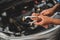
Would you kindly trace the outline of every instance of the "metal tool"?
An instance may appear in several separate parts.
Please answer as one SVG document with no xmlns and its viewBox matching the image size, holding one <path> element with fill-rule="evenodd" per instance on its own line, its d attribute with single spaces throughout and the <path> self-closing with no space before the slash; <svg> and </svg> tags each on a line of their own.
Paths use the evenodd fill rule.
<svg viewBox="0 0 60 40">
<path fill-rule="evenodd" d="M 29 22 L 29 23 L 33 24 L 34 23 L 38 20 L 33 20 L 35 21 Z"/>
<path fill-rule="evenodd" d="M 25 16 L 25 19 L 30 18 L 34 18 L 38 16 Z"/>
<path fill-rule="evenodd" d="M 27 19 L 28 18 L 36 18 L 38 16 L 24 16 L 22 19 L 23 21 Z"/>
</svg>

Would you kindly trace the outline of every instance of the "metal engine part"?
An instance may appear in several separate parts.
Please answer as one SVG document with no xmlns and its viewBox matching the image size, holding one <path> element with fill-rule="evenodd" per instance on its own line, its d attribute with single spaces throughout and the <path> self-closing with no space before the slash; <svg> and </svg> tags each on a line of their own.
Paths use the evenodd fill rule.
<svg viewBox="0 0 60 40">
<path fill-rule="evenodd" d="M 51 1 L 48 1 L 48 0 L 44 2 L 43 2 L 41 0 L 38 0 L 38 4 L 35 4 L 34 0 L 33 1 L 29 0 L 29 1 L 24 1 L 24 0 L 22 0 L 23 2 L 19 2 L 16 0 L 16 1 L 14 1 L 13 5 L 11 7 L 3 8 L 1 14 L 0 14 L 0 33 L 1 35 L 0 36 L 2 40 L 6 39 L 6 40 L 26 40 L 27 39 L 27 40 L 33 40 L 33 39 L 36 40 L 36 39 L 40 39 L 40 40 L 52 40 L 52 38 L 55 38 L 56 37 L 55 34 L 57 35 L 58 33 L 56 34 L 56 32 L 58 32 L 59 31 L 59 28 L 60 26 L 59 25 L 57 27 L 55 25 L 52 25 L 52 24 L 49 25 L 49 28 L 46 29 L 46 28 L 43 27 L 42 26 L 38 26 L 33 24 L 33 22 L 36 22 L 30 19 L 31 17 L 34 17 L 34 16 L 31 16 L 32 12 L 38 12 L 38 13 L 46 9 L 50 8 L 55 5 L 54 4 L 53 1 L 51 2 Z M 54 35 L 53 37 L 49 38 L 50 36 Z M 55 17 L 55 15 L 53 17 Z M 3 39 L 3 38 L 5 38 Z M 38 8 L 39 8 L 39 9 Z M 57 15 L 57 14 L 56 14 Z M 52 32 L 53 31 L 53 32 Z"/>
</svg>

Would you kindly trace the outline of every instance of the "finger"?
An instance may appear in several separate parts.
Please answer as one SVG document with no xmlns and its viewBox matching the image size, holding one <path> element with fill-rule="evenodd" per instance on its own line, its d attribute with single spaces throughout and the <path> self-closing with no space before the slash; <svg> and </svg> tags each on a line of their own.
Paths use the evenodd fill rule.
<svg viewBox="0 0 60 40">
<path fill-rule="evenodd" d="M 44 13 L 45 12 L 41 12 L 40 15 L 43 15 Z"/>
<path fill-rule="evenodd" d="M 35 22 L 34 24 L 36 25 L 40 25 L 40 23 Z"/>
<path fill-rule="evenodd" d="M 49 26 L 47 25 L 42 26 L 47 29 Z"/>
<path fill-rule="evenodd" d="M 45 10 L 43 11 L 39 14 L 46 16 L 48 14 L 45 14 L 49 11 Z"/>
<path fill-rule="evenodd" d="M 42 22 L 36 22 L 33 24 L 37 25 L 41 25 L 42 27 Z"/>
<path fill-rule="evenodd" d="M 34 14 L 33 12 L 31 16 L 35 16 L 35 12 Z M 35 18 L 31 18 L 31 20 L 35 20 Z"/>
<path fill-rule="evenodd" d="M 32 13 L 32 16 L 38 16 L 40 15 L 36 13 Z"/>
<path fill-rule="evenodd" d="M 46 16 L 46 14 L 47 13 L 44 12 L 40 13 L 40 15 Z"/>
<path fill-rule="evenodd" d="M 32 16 L 36 15 L 34 14 L 36 13 L 32 13 Z"/>
<path fill-rule="evenodd" d="M 39 14 L 33 13 L 32 16 L 40 16 L 39 15 Z M 35 18 L 31 18 L 31 20 L 37 20 L 39 18 L 36 17 Z"/>
<path fill-rule="evenodd" d="M 38 18 L 42 19 L 43 17 L 43 15 L 39 15 Z"/>
<path fill-rule="evenodd" d="M 32 20 L 39 20 L 38 16 L 34 16 L 36 17 L 31 17 Z"/>
<path fill-rule="evenodd" d="M 47 25 L 40 24 L 42 23 L 40 21 L 39 23 L 37 22 L 36 21 L 35 25 L 39 25 L 47 29 L 49 26 Z"/>
</svg>

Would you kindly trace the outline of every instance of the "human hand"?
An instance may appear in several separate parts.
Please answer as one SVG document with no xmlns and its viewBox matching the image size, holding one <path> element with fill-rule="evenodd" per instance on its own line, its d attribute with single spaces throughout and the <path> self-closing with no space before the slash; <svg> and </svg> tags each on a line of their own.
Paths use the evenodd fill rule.
<svg viewBox="0 0 60 40">
<path fill-rule="evenodd" d="M 54 13 L 54 8 L 53 7 L 48 9 L 42 11 L 42 12 L 38 14 L 36 13 L 32 13 L 32 16 L 37 16 L 41 15 L 48 16 L 52 16 Z M 37 20 L 39 18 L 30 18 L 33 20 Z"/>
<path fill-rule="evenodd" d="M 44 28 L 48 28 L 48 25 L 49 25 L 50 21 L 47 20 L 50 20 L 49 18 L 51 17 L 47 17 L 47 16 L 39 15 L 40 14 L 32 13 L 32 16 L 37 16 L 37 18 L 31 18 L 32 20 L 37 20 L 37 22 L 34 22 L 35 25 L 40 25 L 43 26 Z M 41 17 L 41 18 L 40 18 Z M 47 21 L 48 21 L 48 22 Z"/>
<path fill-rule="evenodd" d="M 39 14 L 41 15 L 48 16 L 52 16 L 54 13 L 53 8 L 49 8 L 49 9 L 44 10 Z"/>
<path fill-rule="evenodd" d="M 39 20 L 37 20 L 37 22 L 34 23 L 35 25 L 41 25 L 41 26 L 48 25 L 52 23 L 53 19 L 49 17 L 41 15 L 37 17 L 39 18 Z M 40 20 L 40 21 L 39 21 Z"/>
</svg>

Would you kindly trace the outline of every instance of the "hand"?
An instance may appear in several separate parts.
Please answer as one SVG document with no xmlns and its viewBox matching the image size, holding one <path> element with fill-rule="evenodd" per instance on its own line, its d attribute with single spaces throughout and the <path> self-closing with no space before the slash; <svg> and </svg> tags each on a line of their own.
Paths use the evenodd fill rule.
<svg viewBox="0 0 60 40">
<path fill-rule="evenodd" d="M 31 18 L 32 20 L 37 20 L 38 22 L 36 22 L 34 23 L 35 25 L 40 25 L 43 26 L 44 28 L 48 28 L 48 24 L 50 22 L 46 23 L 45 21 L 48 21 L 47 16 L 43 16 L 35 13 L 32 13 L 32 16 L 37 16 L 38 17 L 39 16 L 39 18 Z M 41 21 L 41 19 L 44 19 Z M 49 20 L 51 20 L 49 19 Z M 41 17 L 41 18 L 40 18 Z M 49 18 L 49 17 L 48 17 Z"/>
<path fill-rule="evenodd" d="M 53 12 L 54 8 L 50 8 L 50 9 L 43 10 L 40 14 L 34 13 L 32 13 L 32 16 L 37 16 L 41 15 L 48 16 L 52 16 L 54 14 L 54 10 Z M 33 20 L 37 20 L 39 18 L 30 18 Z"/>
<path fill-rule="evenodd" d="M 52 16 L 54 13 L 53 8 L 51 8 L 49 9 L 44 10 L 39 14 L 46 16 Z"/>
<path fill-rule="evenodd" d="M 38 17 L 40 21 L 36 20 L 38 21 L 33 24 L 37 25 L 41 25 L 42 26 L 51 24 L 53 20 L 52 18 L 45 16 L 42 15 L 38 16 Z"/>
</svg>

